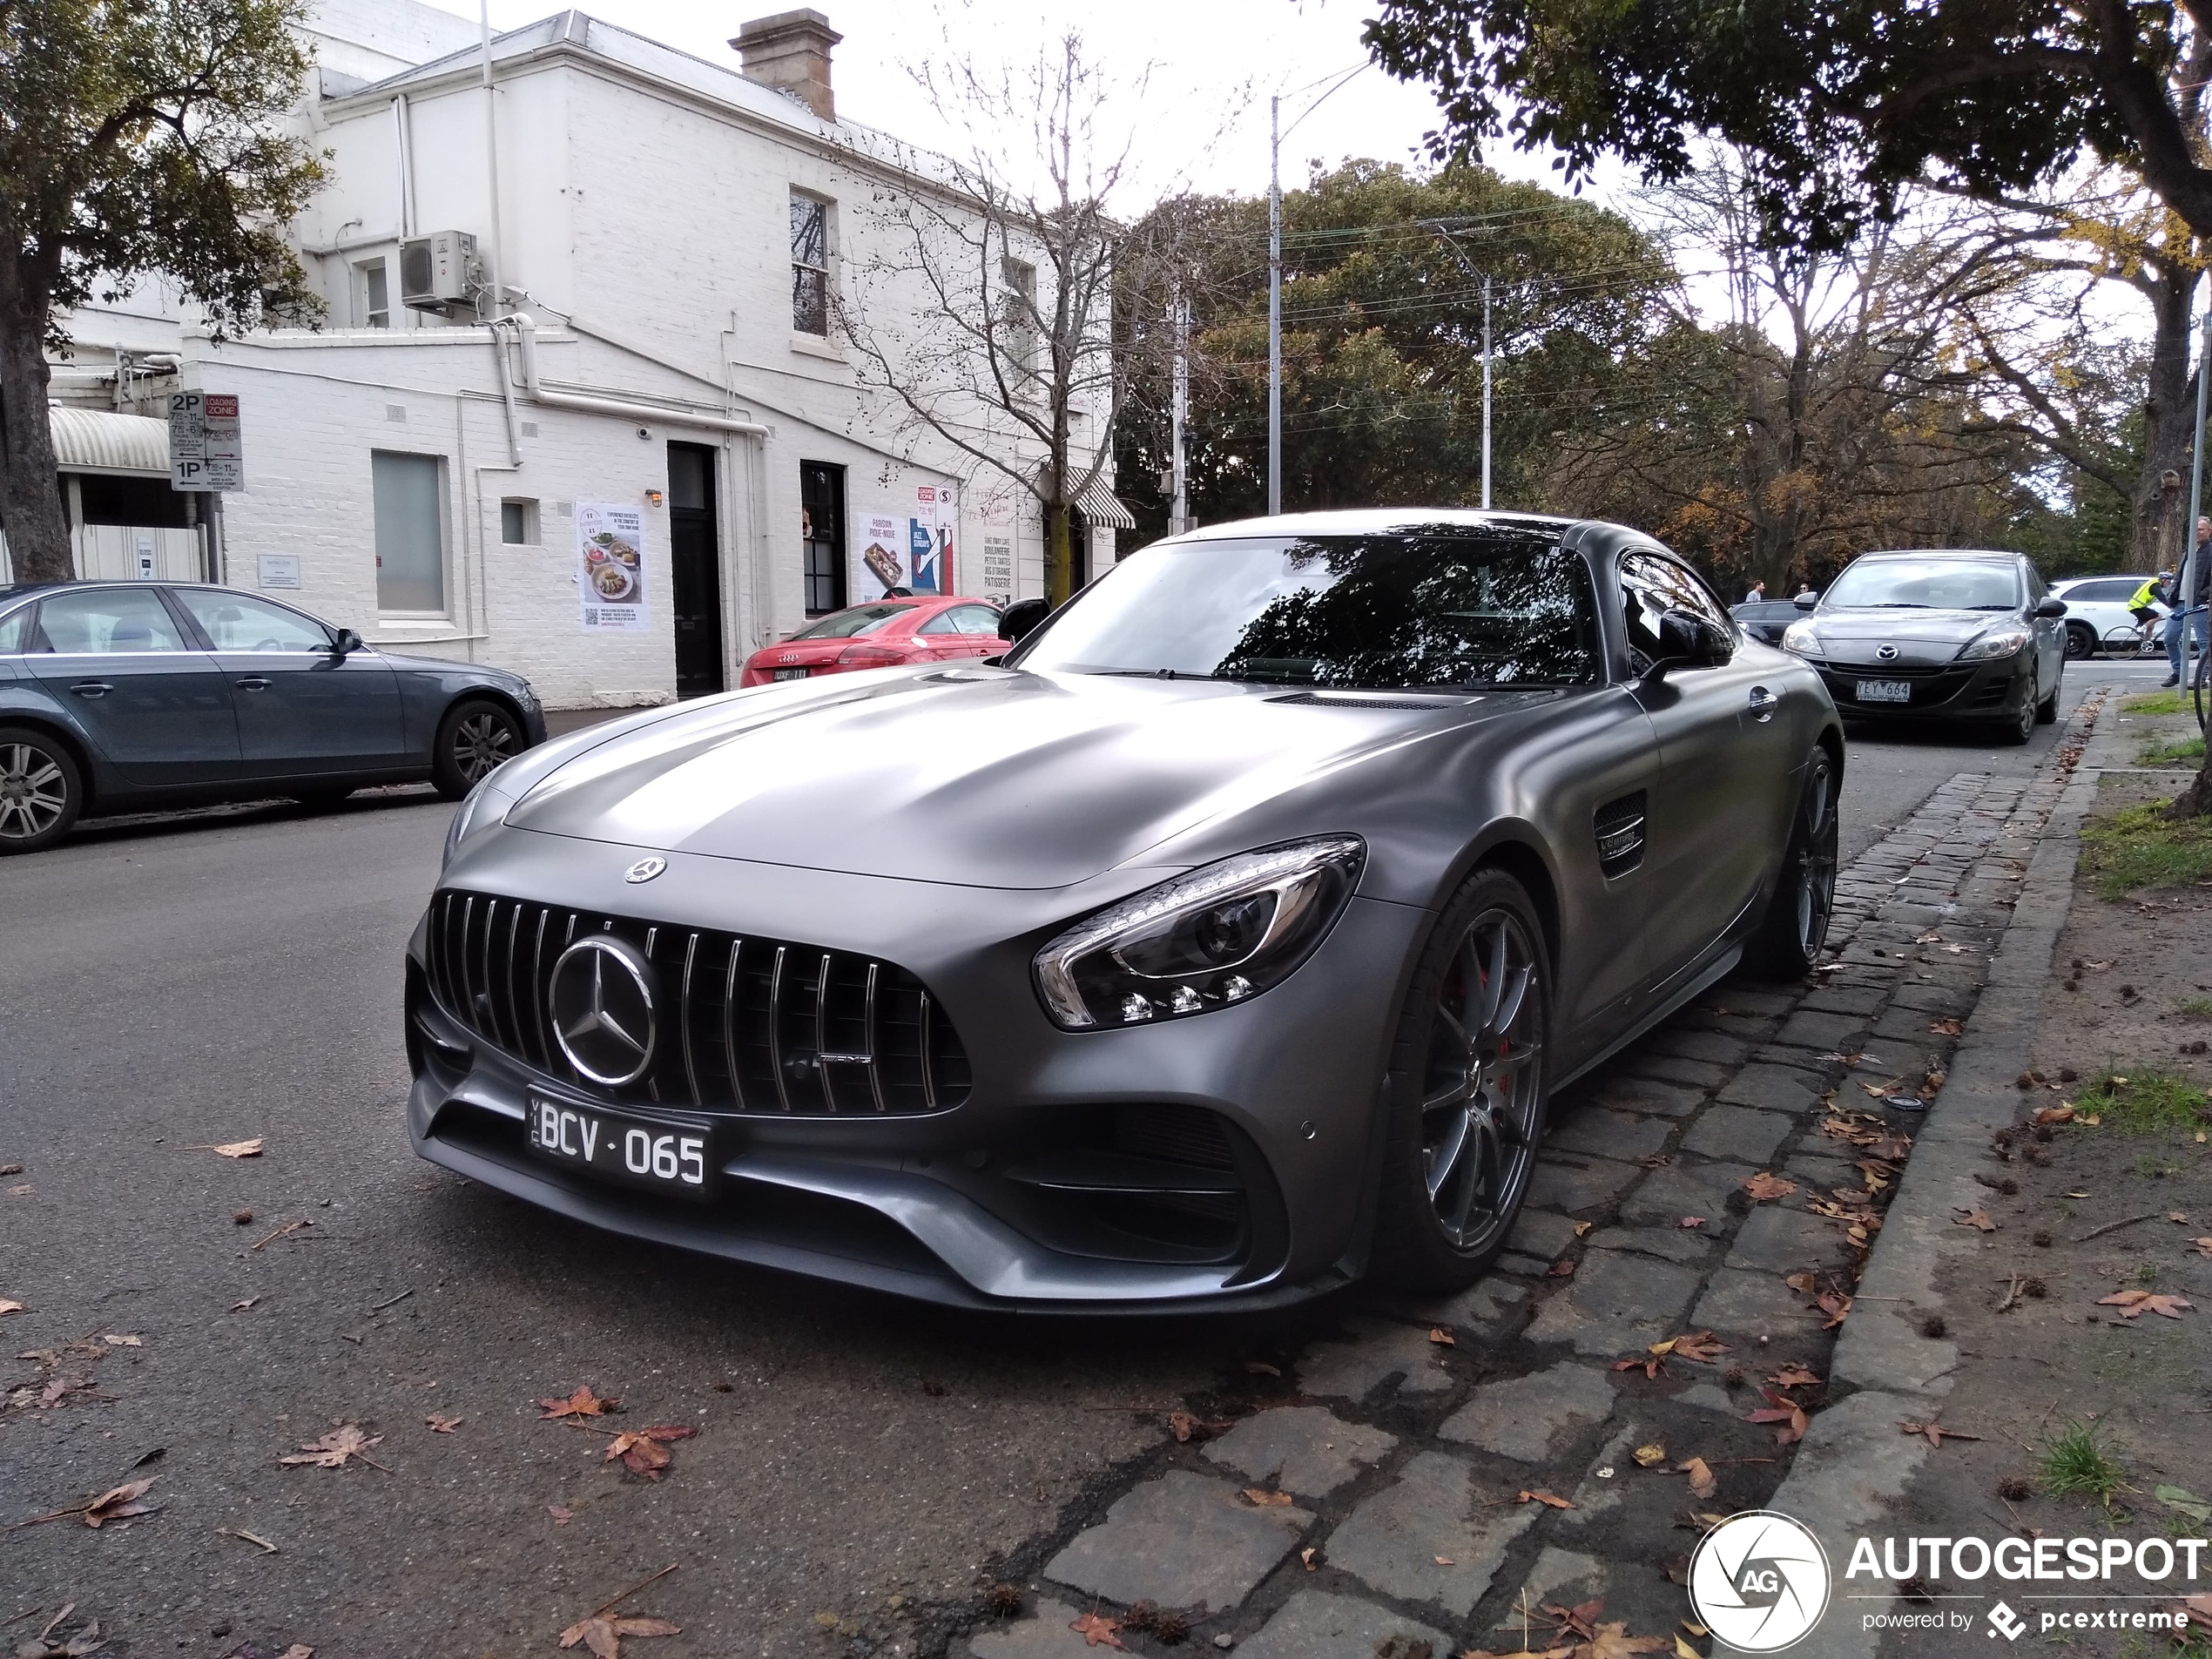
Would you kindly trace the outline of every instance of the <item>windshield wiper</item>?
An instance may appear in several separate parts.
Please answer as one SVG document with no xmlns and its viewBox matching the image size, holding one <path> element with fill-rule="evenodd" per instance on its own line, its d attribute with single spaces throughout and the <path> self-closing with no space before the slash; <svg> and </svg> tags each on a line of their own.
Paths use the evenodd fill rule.
<svg viewBox="0 0 2212 1659">
<path fill-rule="evenodd" d="M 1109 677 L 1146 678 L 1170 680 L 1214 680 L 1223 678 L 1215 675 L 1174 670 L 1170 668 L 1150 669 L 1089 669 L 1076 671 Z"/>
<path fill-rule="evenodd" d="M 1915 602 L 1873 602 L 1858 606 L 1838 606 L 1842 609 L 1855 608 L 1894 608 L 1933 609 L 1938 607 Z"/>
</svg>

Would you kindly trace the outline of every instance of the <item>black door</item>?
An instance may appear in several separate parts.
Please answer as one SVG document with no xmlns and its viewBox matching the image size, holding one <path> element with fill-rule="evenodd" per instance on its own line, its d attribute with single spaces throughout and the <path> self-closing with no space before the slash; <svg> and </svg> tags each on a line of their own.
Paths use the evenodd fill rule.
<svg viewBox="0 0 2212 1659">
<path fill-rule="evenodd" d="M 808 462 L 801 462 L 803 576 L 806 614 L 814 617 L 846 606 L 844 468 L 833 464 Z"/>
<path fill-rule="evenodd" d="M 669 448 L 671 581 L 678 694 L 680 698 L 718 693 L 725 688 L 718 567 L 718 537 L 715 500 L 716 451 L 706 446 L 671 442 Z"/>
</svg>

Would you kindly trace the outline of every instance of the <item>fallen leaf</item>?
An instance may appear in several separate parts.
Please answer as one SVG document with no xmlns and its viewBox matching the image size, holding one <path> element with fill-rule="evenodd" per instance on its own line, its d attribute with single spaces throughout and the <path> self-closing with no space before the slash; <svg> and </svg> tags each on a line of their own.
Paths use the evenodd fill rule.
<svg viewBox="0 0 2212 1659">
<path fill-rule="evenodd" d="M 451 1434 L 464 1420 L 462 1417 L 438 1413 L 431 1413 L 425 1417 L 425 1421 L 434 1433 Z"/>
<path fill-rule="evenodd" d="M 1642 1357 L 1631 1357 L 1616 1361 L 1610 1368 L 1616 1372 L 1642 1369 L 1649 1380 L 1655 1381 L 1668 1374 L 1663 1356 L 1655 1354 Z"/>
<path fill-rule="evenodd" d="M 1887 1099 L 1896 1091 L 1897 1084 L 1893 1079 L 1891 1082 L 1879 1084 L 1861 1081 L 1858 1085 L 1871 1096 L 1878 1099 Z"/>
<path fill-rule="evenodd" d="M 0 1316 L 26 1312 L 25 1305 L 19 1301 L 10 1299 L 0 1299 Z"/>
<path fill-rule="evenodd" d="M 621 1637 L 629 1636 L 663 1636 L 681 1634 L 681 1628 L 664 1619 L 615 1617 L 596 1615 L 575 1623 L 562 1632 L 558 1645 L 565 1649 L 583 1642 L 596 1659 L 619 1659 Z"/>
<path fill-rule="evenodd" d="M 1642 1467 L 1650 1467 L 1666 1460 L 1668 1453 L 1663 1444 L 1654 1442 L 1635 1448 L 1632 1454 L 1635 1461 Z"/>
<path fill-rule="evenodd" d="M 1923 1421 L 1906 1420 L 1899 1422 L 1900 1432 L 1908 1435 L 1917 1435 L 1925 1439 L 1932 1448 L 1939 1449 L 1945 1438 L 1979 1441 L 1984 1437 L 1953 1430 L 1933 1420 Z"/>
<path fill-rule="evenodd" d="M 1694 1456 L 1677 1464 L 1677 1470 L 1689 1475 L 1690 1490 L 1693 1496 L 1699 1499 L 1711 1499 L 1716 1489 L 1716 1480 L 1710 1467 L 1702 1457 Z"/>
<path fill-rule="evenodd" d="M 263 1298 L 258 1294 L 246 1298 L 233 1305 L 229 1311 L 233 1312 L 246 1311 L 256 1305 Z"/>
<path fill-rule="evenodd" d="M 1318 1549 L 1312 1547 L 1307 1547 L 1300 1550 L 1300 1560 L 1305 1571 L 1311 1573 L 1318 1569 Z"/>
<path fill-rule="evenodd" d="M 97 1529 L 106 1521 L 153 1513 L 158 1507 L 142 1501 L 145 1494 L 160 1477 L 155 1476 L 113 1488 L 101 1495 L 83 1511 L 84 1519 L 87 1527 Z"/>
<path fill-rule="evenodd" d="M 1824 1379 L 1801 1364 L 1795 1362 L 1786 1362 L 1769 1376 L 1770 1382 L 1779 1387 L 1816 1385 Z"/>
<path fill-rule="evenodd" d="M 1704 1225 L 1707 1218 L 1700 1216 L 1686 1216 L 1682 1217 L 1678 1224 L 1683 1229 L 1695 1229 Z"/>
<path fill-rule="evenodd" d="M 1249 1373 L 1280 1377 L 1282 1373 L 1278 1367 L 1266 1361 L 1248 1359 L 1243 1363 L 1244 1370 Z"/>
<path fill-rule="evenodd" d="M 1953 1224 L 1971 1226 L 1984 1233 L 1997 1231 L 1999 1226 L 1979 1206 L 1973 1209 L 1953 1212 Z"/>
<path fill-rule="evenodd" d="M 1432 1344 L 1448 1346 L 1456 1345 L 1455 1339 L 1452 1334 L 1441 1327 L 1433 1327 L 1428 1333 L 1428 1339 Z"/>
<path fill-rule="evenodd" d="M 2187 1597 L 2182 1604 L 2181 1610 L 2189 1623 L 2208 1630 L 2212 1630 L 2212 1595 L 2201 1595 Z"/>
<path fill-rule="evenodd" d="M 258 1136 L 246 1140 L 232 1143 L 213 1144 L 199 1150 L 211 1150 L 223 1157 L 235 1159 L 259 1157 L 263 1152 L 264 1138 Z"/>
<path fill-rule="evenodd" d="M 1255 1487 L 1243 1488 L 1243 1495 L 1255 1507 L 1287 1507 L 1293 1502 L 1293 1495 L 1286 1492 L 1273 1491 Z"/>
<path fill-rule="evenodd" d="M 2072 1122 L 2074 1116 L 2074 1109 L 2070 1104 L 2039 1109 L 2033 1116 L 2032 1122 L 2036 1124 L 2060 1124 Z"/>
<path fill-rule="evenodd" d="M 139 1347 L 143 1345 L 142 1338 L 134 1334 L 105 1334 L 101 1339 L 106 1345 L 119 1347 Z"/>
<path fill-rule="evenodd" d="M 368 1449 L 381 1443 L 381 1436 L 365 1436 L 358 1424 L 345 1423 L 314 1441 L 301 1443 L 301 1453 L 280 1457 L 280 1464 L 291 1466 L 311 1466 L 334 1469 L 343 1467 L 351 1458 L 358 1457 L 374 1466 L 374 1460 L 367 1456 Z"/>
<path fill-rule="evenodd" d="M 580 1386 L 566 1399 L 545 1399 L 536 1402 L 545 1408 L 540 1420 L 599 1416 L 620 1405 L 619 1398 L 601 1399 L 593 1394 L 589 1386 Z"/>
<path fill-rule="evenodd" d="M 615 1434 L 602 1461 L 620 1460 L 626 1467 L 651 1480 L 658 1480 L 659 1472 L 671 1461 L 667 1445 L 695 1434 L 698 1429 L 690 1425 L 663 1425 Z"/>
<path fill-rule="evenodd" d="M 1754 1202 L 1765 1202 L 1787 1197 L 1797 1190 L 1795 1182 L 1766 1171 L 1759 1171 L 1742 1184 L 1743 1189 Z"/>
<path fill-rule="evenodd" d="M 1630 1659 L 1631 1656 L 1668 1652 L 1673 1643 L 1669 1636 L 1631 1636 L 1627 1634 L 1625 1620 L 1600 1625 L 1588 1644 L 1575 1651 L 1576 1659 Z"/>
<path fill-rule="evenodd" d="M 1719 1343 L 1709 1330 L 1683 1335 L 1674 1339 L 1672 1352 L 1678 1356 L 1699 1363 L 1716 1363 L 1718 1356 L 1730 1351 L 1726 1345 Z"/>
<path fill-rule="evenodd" d="M 1934 1021 L 1929 1028 L 1932 1034 L 1948 1035 L 1959 1035 L 1963 1034 L 1963 1023 L 1958 1018 L 1946 1017 Z"/>
<path fill-rule="evenodd" d="M 1433 1561 L 1435 1565 L 1441 1567 L 1452 1567 L 1457 1564 L 1455 1559 L 1439 1555 L 1433 1557 Z"/>
<path fill-rule="evenodd" d="M 1168 1413 L 1169 1424 L 1175 1439 L 1180 1443 L 1186 1443 L 1202 1431 L 1209 1434 L 1225 1433 L 1234 1426 L 1231 1421 L 1203 1420 L 1192 1413 L 1177 1410 Z"/>
<path fill-rule="evenodd" d="M 1675 1636 L 1675 1659 L 1703 1659 L 1696 1649 L 1692 1647 L 1685 1638 L 1678 1635 Z"/>
<path fill-rule="evenodd" d="M 556 1526 L 565 1526 L 574 1519 L 574 1512 L 564 1506 L 557 1505 L 548 1505 L 547 1511 Z"/>
<path fill-rule="evenodd" d="M 1787 1396 L 1771 1388 L 1762 1388 L 1762 1393 L 1770 1404 L 1750 1413 L 1745 1420 L 1756 1424 L 1777 1424 L 1776 1444 L 1784 1447 L 1801 1439 L 1805 1433 L 1808 1421 L 1804 1409 Z"/>
<path fill-rule="evenodd" d="M 2134 1319 L 2148 1311 L 2178 1321 L 2182 1317 L 2182 1311 L 2192 1309 L 2193 1305 L 2185 1296 L 2175 1294 L 2157 1294 L 2143 1290 L 2136 1289 L 2121 1291 L 2099 1299 L 2099 1305 L 2116 1305 L 2121 1307 L 2122 1319 Z"/>
<path fill-rule="evenodd" d="M 2166 1218 L 2172 1224 L 2187 1225 L 2188 1218 L 2186 1212 L 2177 1211 L 2168 1211 Z"/>
<path fill-rule="evenodd" d="M 1118 1649 L 1125 1648 L 1116 1633 L 1122 1626 L 1122 1622 L 1101 1615 L 1094 1611 L 1080 1616 L 1069 1626 L 1071 1630 L 1084 1636 L 1086 1647 L 1104 1646 Z"/>
<path fill-rule="evenodd" d="M 0 1177 L 14 1176 L 23 1173 L 24 1167 L 21 1163 L 0 1164 Z"/>
<path fill-rule="evenodd" d="M 2195 1521 L 2201 1525 L 2212 1521 L 2212 1505 L 2196 1498 L 2193 1494 L 2182 1487 L 2171 1486 L 2161 1486 L 2155 1488 L 2154 1495 L 2159 1501 Z"/>
<path fill-rule="evenodd" d="M 1835 1329 L 1844 1323 L 1851 1310 L 1853 1299 L 1850 1295 L 1832 1291 L 1821 1294 L 1816 1300 L 1821 1311 L 1829 1316 L 1824 1325 L 1823 1329 Z"/>
<path fill-rule="evenodd" d="M 1585 1220 L 1575 1223 L 1573 1231 L 1575 1238 L 1584 1238 L 1594 1229 L 1595 1223 Z"/>
<path fill-rule="evenodd" d="M 1548 1271 L 1551 1277 L 1571 1277 L 1575 1270 L 1575 1264 L 1572 1260 L 1561 1259 L 1554 1263 Z"/>
<path fill-rule="evenodd" d="M 2189 1242 L 2203 1256 L 2212 1258 L 2212 1236 L 2195 1238 Z"/>
<path fill-rule="evenodd" d="M 1546 1490 L 1534 1489 L 1518 1491 L 1516 1501 L 1523 1504 L 1534 1501 L 1560 1510 L 1572 1509 L 1575 1507 L 1570 1501 Z"/>
<path fill-rule="evenodd" d="M 293 1643 L 279 1656 L 277 1659 L 312 1659 L 315 1650 L 305 1644 Z"/>
</svg>

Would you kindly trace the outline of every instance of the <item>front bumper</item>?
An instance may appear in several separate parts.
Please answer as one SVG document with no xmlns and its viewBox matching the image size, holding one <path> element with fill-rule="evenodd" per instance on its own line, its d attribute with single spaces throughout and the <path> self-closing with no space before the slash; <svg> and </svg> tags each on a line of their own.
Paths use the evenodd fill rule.
<svg viewBox="0 0 2212 1659">
<path fill-rule="evenodd" d="M 2022 703 L 2032 694 L 2034 651 L 2027 649 L 2009 658 L 1975 663 L 1953 662 L 1931 665 L 1888 663 L 1851 663 L 1807 657 L 1801 658 L 1817 671 L 1841 715 L 1847 718 L 1942 721 L 2000 721 L 2017 718 Z M 1903 681 L 1911 686 L 1910 703 L 1860 701 L 1858 689 L 1861 681 Z"/>
<path fill-rule="evenodd" d="M 457 856 L 446 884 L 495 902 L 494 926 L 461 935 L 470 981 L 449 984 L 450 951 L 423 925 L 409 945 L 406 994 L 410 1136 L 421 1155 L 506 1192 L 604 1230 L 738 1260 L 963 1306 L 1091 1312 L 1278 1306 L 1338 1289 L 1363 1271 L 1382 1075 L 1406 971 L 1430 918 L 1404 905 L 1354 898 L 1316 954 L 1286 981 L 1246 1003 L 1190 1019 L 1112 1031 L 1062 1033 L 1044 1018 L 1028 976 L 1034 950 L 1070 920 L 1172 873 L 1128 870 L 1062 891 L 959 888 L 677 854 L 650 887 L 627 887 L 621 875 L 644 849 L 516 831 L 497 831 Z M 961 1088 L 829 1110 L 820 1089 L 721 1090 L 697 1081 L 716 1063 L 700 1055 L 646 1080 L 658 1100 L 589 1085 L 516 1025 L 534 970 L 495 971 L 504 936 L 541 912 L 529 895 L 556 893 L 591 921 L 630 930 L 673 965 L 695 931 L 854 954 L 914 974 L 965 1045 Z M 708 1131 L 720 1186 L 705 1204 L 609 1186 L 527 1150 L 523 1120 L 532 1095 L 583 1107 L 609 1107 Z M 467 1015 L 478 983 L 498 995 L 485 1018 Z"/>
</svg>

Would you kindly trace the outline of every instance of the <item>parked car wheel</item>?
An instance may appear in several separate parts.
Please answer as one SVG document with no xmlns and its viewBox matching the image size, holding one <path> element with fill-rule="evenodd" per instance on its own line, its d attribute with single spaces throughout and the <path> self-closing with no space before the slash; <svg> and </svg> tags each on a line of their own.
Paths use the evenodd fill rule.
<svg viewBox="0 0 2212 1659">
<path fill-rule="evenodd" d="M 2063 667 L 2049 692 L 2035 705 L 2037 723 L 2046 725 L 2054 724 L 2057 720 L 2063 681 Z"/>
<path fill-rule="evenodd" d="M 2028 691 L 2016 712 L 2008 718 L 1999 732 L 1999 741 L 2007 746 L 2025 746 L 2031 739 L 2038 719 L 2037 706 L 2041 696 L 2033 677 Z"/>
<path fill-rule="evenodd" d="M 2094 630 L 2086 623 L 2071 623 L 2067 626 L 2064 649 L 2067 658 L 2077 660 L 2088 658 L 2095 654 L 2099 643 Z"/>
<path fill-rule="evenodd" d="M 434 752 L 432 780 L 442 795 L 455 800 L 463 798 L 490 772 L 524 748 L 527 741 L 519 720 L 503 705 L 485 698 L 466 698 L 449 709 L 440 725 Z"/>
<path fill-rule="evenodd" d="M 1472 1284 L 1498 1255 L 1524 1197 L 1544 1126 L 1548 1089 L 1544 1047 L 1551 1004 L 1551 972 L 1536 912 L 1521 884 L 1502 871 L 1480 870 L 1462 887 L 1432 934 L 1409 989 L 1392 1053 L 1375 1265 L 1379 1276 L 1406 1288 L 1449 1289 Z"/>
<path fill-rule="evenodd" d="M 334 786 L 327 788 L 295 791 L 291 797 L 299 806 L 310 811 L 324 811 L 336 807 L 355 792 L 354 787 Z"/>
<path fill-rule="evenodd" d="M 1831 915 L 1838 854 L 1835 763 L 1825 748 L 1817 748 L 1808 762 L 1806 781 L 1776 890 L 1759 928 L 1746 948 L 1745 962 L 1754 973 L 1779 981 L 1797 981 L 1811 973 L 1824 946 Z"/>
<path fill-rule="evenodd" d="M 53 845 L 70 831 L 81 812 L 84 799 L 83 782 L 75 763 L 61 745 L 42 732 L 28 727 L 0 726 L 0 854 L 35 852 Z"/>
</svg>

